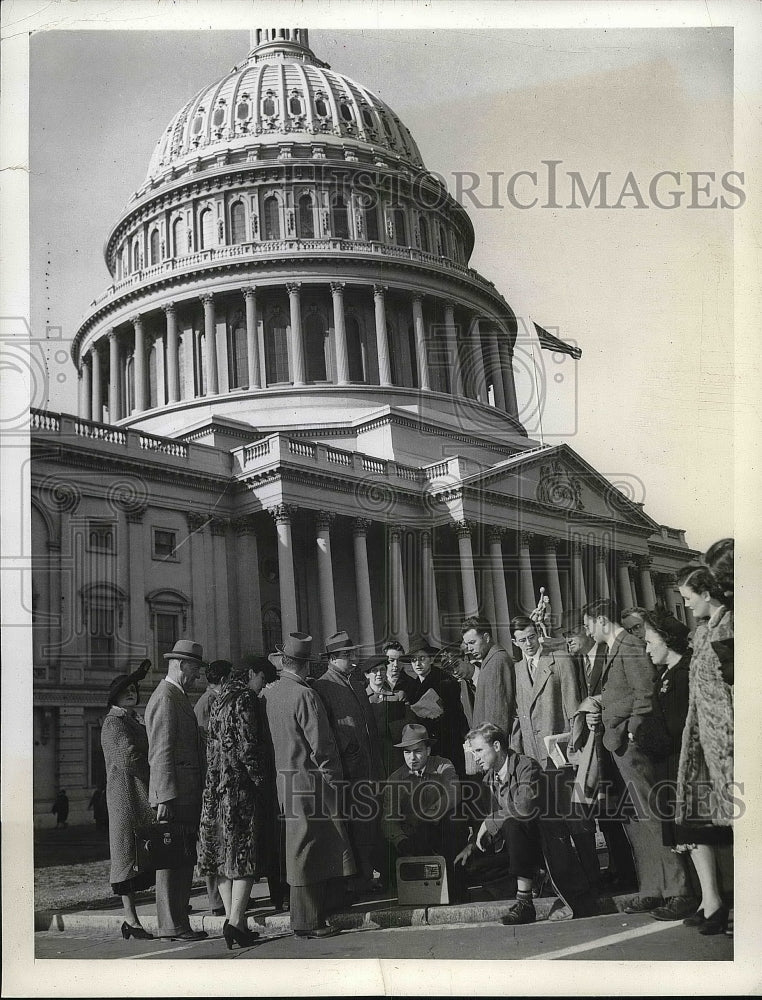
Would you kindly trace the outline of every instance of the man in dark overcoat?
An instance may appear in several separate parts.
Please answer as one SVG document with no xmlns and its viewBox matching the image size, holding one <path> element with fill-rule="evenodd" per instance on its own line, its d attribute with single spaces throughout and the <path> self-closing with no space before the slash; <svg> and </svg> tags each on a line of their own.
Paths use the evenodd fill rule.
<svg viewBox="0 0 762 1000">
<path fill-rule="evenodd" d="M 365 689 L 364 676 L 351 658 L 356 647 L 346 631 L 339 631 L 327 639 L 325 654 L 328 659 L 328 667 L 325 673 L 314 681 L 314 688 L 324 703 L 337 743 L 346 787 L 345 810 L 348 832 L 359 871 L 353 888 L 362 891 L 376 889 L 373 879 L 374 868 L 381 868 L 381 834 L 377 808 L 369 808 L 368 804 L 377 802 L 373 789 L 384 777 L 380 738 L 371 706 Z"/>
<path fill-rule="evenodd" d="M 171 652 L 164 654 L 167 664 L 167 675 L 153 692 L 146 707 L 145 720 L 149 744 L 149 765 L 150 769 L 149 802 L 157 808 L 157 821 L 174 821 L 187 825 L 195 842 L 200 817 L 205 768 L 203 747 L 196 716 L 187 694 L 200 675 L 202 664 L 202 646 L 190 640 L 178 640 Z M 193 863 L 180 868 L 156 870 L 156 887 L 158 936 L 188 940 L 206 938 L 207 932 L 191 930 L 188 918 L 188 906 L 192 885 Z"/>
<path fill-rule="evenodd" d="M 274 749 L 279 801 L 284 816 L 286 863 L 286 877 L 290 887 L 290 924 L 298 937 L 319 938 L 332 936 L 340 932 L 326 923 L 326 913 L 330 906 L 329 891 L 332 881 L 354 874 L 356 869 L 346 829 L 340 813 L 340 791 L 343 775 L 338 747 L 322 700 L 307 682 L 312 636 L 293 632 L 278 649 L 281 654 L 280 678 L 265 693 L 267 716 Z"/>
</svg>

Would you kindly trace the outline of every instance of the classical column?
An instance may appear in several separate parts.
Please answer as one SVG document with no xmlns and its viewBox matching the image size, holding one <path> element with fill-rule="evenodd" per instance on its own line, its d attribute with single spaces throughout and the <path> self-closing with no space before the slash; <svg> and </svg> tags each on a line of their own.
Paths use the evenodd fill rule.
<svg viewBox="0 0 762 1000">
<path fill-rule="evenodd" d="M 506 413 L 506 402 L 500 352 L 499 346 L 498 333 L 494 330 L 489 333 L 488 339 L 490 351 L 495 407 L 501 411 Z"/>
<path fill-rule="evenodd" d="M 462 369 L 459 353 L 457 331 L 454 314 L 454 302 L 446 301 L 444 307 L 446 340 L 451 363 L 450 374 L 451 394 L 457 396 L 464 396 L 464 391 Z"/>
<path fill-rule="evenodd" d="M 545 562 L 547 577 L 547 595 L 550 599 L 551 619 L 554 626 L 560 625 L 564 611 L 557 559 L 557 551 L 560 541 L 557 537 L 548 536 L 543 539 L 544 545 Z"/>
<path fill-rule="evenodd" d="M 214 517 L 210 522 L 212 543 L 214 591 L 215 651 L 219 658 L 230 659 L 231 653 L 231 620 L 229 598 L 226 535 L 230 520 L 223 517 Z"/>
<path fill-rule="evenodd" d="M 610 592 L 607 569 L 609 554 L 608 549 L 604 547 L 596 547 L 595 552 L 595 570 L 597 597 L 600 599 L 610 599 Z"/>
<path fill-rule="evenodd" d="M 284 637 L 298 630 L 296 591 L 291 528 L 291 517 L 297 508 L 287 504 L 280 504 L 268 510 L 276 523 L 282 629 Z"/>
<path fill-rule="evenodd" d="M 333 634 L 337 631 L 336 611 L 332 562 L 330 532 L 330 526 L 335 517 L 332 512 L 320 511 L 315 515 L 317 551 L 317 559 L 322 632 L 324 639 Z"/>
<path fill-rule="evenodd" d="M 293 386 L 301 386 L 305 384 L 305 364 L 301 320 L 300 293 L 300 283 L 294 282 L 285 285 L 289 296 L 290 312 L 291 344 L 291 358 L 293 366 L 292 380 Z"/>
<path fill-rule="evenodd" d="M 487 531 L 487 538 L 491 570 L 492 587 L 496 618 L 495 625 L 499 642 L 507 649 L 511 649 L 512 638 L 510 624 L 510 614 L 505 579 L 502 546 L 503 528 L 496 526 L 490 526 Z"/>
<path fill-rule="evenodd" d="M 419 388 L 426 390 L 431 389 L 426 340 L 426 333 L 422 308 L 422 296 L 418 294 L 413 294 L 413 319 L 417 361 Z"/>
<path fill-rule="evenodd" d="M 572 565 L 572 586 L 574 605 L 575 609 L 581 609 L 587 602 L 587 598 L 584 577 L 582 559 L 582 544 L 576 540 L 571 541 Z"/>
<path fill-rule="evenodd" d="M 525 614 L 529 614 L 537 605 L 532 570 L 530 550 L 530 545 L 534 535 L 530 532 L 524 531 L 519 534 L 520 593 L 520 604 Z"/>
<path fill-rule="evenodd" d="M 180 398 L 179 350 L 176 308 L 173 301 L 163 306 L 166 317 L 166 351 L 168 371 L 167 373 L 168 403 L 178 402 Z"/>
<path fill-rule="evenodd" d="M 97 343 L 91 347 L 92 369 L 92 414 L 91 419 L 100 423 L 103 418 L 103 408 L 102 399 L 103 395 L 102 386 L 102 374 L 100 353 Z"/>
<path fill-rule="evenodd" d="M 205 347 L 207 375 L 206 383 L 207 395 L 216 395 L 219 391 L 216 340 L 216 325 L 214 299 L 213 293 L 205 293 L 199 297 L 203 303 L 204 317 Z"/>
<path fill-rule="evenodd" d="M 619 600 L 621 609 L 626 609 L 634 606 L 635 602 L 633 595 L 630 578 L 629 568 L 632 563 L 632 556 L 630 552 L 621 551 L 617 553 L 617 558 L 618 562 L 617 569 Z"/>
<path fill-rule="evenodd" d="M 473 524 L 466 520 L 455 522 L 458 543 L 464 607 L 464 616 L 466 617 L 478 614 L 478 597 L 476 584 L 471 536 Z"/>
<path fill-rule="evenodd" d="M 385 296 L 386 285 L 373 285 L 375 313 L 375 321 L 379 377 L 379 385 L 384 386 L 392 386 L 388 336 L 386 323 Z"/>
<path fill-rule="evenodd" d="M 477 401 L 487 404 L 486 380 L 481 339 L 480 321 L 475 317 L 471 328 L 469 341 L 469 364 L 470 380 L 473 396 Z"/>
<path fill-rule="evenodd" d="M 506 412 L 513 416 L 518 418 L 518 406 L 513 365 L 513 352 L 504 336 L 498 338 L 498 344 L 501 362 Z"/>
<path fill-rule="evenodd" d="M 353 521 L 353 536 L 356 592 L 360 633 L 360 643 L 365 654 L 369 655 L 375 645 L 371 590 L 367 548 L 367 533 L 372 523 L 369 519 L 358 518 Z"/>
<path fill-rule="evenodd" d="M 258 315 L 256 289 L 253 285 L 241 289 L 245 299 L 248 382 L 248 388 L 261 388 L 263 384 L 258 345 Z"/>
<path fill-rule="evenodd" d="M 134 358 L 134 398 L 135 402 L 134 411 L 138 413 L 146 410 L 146 376 L 147 372 L 145 334 L 142 315 L 138 314 L 132 319 L 135 339 Z"/>
<path fill-rule="evenodd" d="M 346 333 L 343 294 L 344 282 L 330 282 L 333 306 L 335 347 L 337 367 L 337 384 L 344 385 L 349 382 L 349 372 L 348 351 Z"/>
<path fill-rule="evenodd" d="M 421 545 L 422 583 L 423 597 L 423 631 L 433 645 L 439 645 L 441 640 L 440 617 L 432 548 L 432 531 L 424 530 L 420 533 Z"/>
<path fill-rule="evenodd" d="M 640 573 L 640 582 L 643 601 L 643 606 L 650 611 L 654 609 L 656 605 L 656 599 L 651 572 L 652 561 L 651 557 L 646 555 L 639 558 L 637 563 Z"/>
<path fill-rule="evenodd" d="M 213 592 L 213 579 L 207 551 L 207 534 L 205 529 L 210 519 L 208 514 L 194 511 L 186 512 L 189 531 L 190 569 L 192 612 L 192 621 L 189 626 L 190 632 L 187 637 L 192 637 L 203 645 L 208 645 L 214 635 L 213 618 L 209 623 L 210 596 Z"/>
<path fill-rule="evenodd" d="M 112 329 L 107 332 L 109 343 L 109 387 L 108 398 L 109 422 L 114 423 L 121 418 L 119 403 L 119 343 L 116 331 Z"/>
<path fill-rule="evenodd" d="M 234 520 L 233 527 L 237 540 L 236 549 L 238 614 L 241 652 L 269 652 L 263 649 L 262 618 L 258 548 L 254 516 L 250 515 Z"/>
<path fill-rule="evenodd" d="M 408 629 L 406 607 L 406 599 L 401 549 L 401 541 L 402 527 L 398 525 L 391 525 L 388 530 L 389 546 L 389 576 L 390 588 L 389 611 L 389 637 L 401 642 L 406 646 L 408 641 Z"/>
<path fill-rule="evenodd" d="M 82 403 L 80 411 L 80 416 L 88 420 L 92 420 L 92 391 L 91 368 L 91 363 L 88 356 L 84 356 L 81 360 L 82 390 Z"/>
</svg>

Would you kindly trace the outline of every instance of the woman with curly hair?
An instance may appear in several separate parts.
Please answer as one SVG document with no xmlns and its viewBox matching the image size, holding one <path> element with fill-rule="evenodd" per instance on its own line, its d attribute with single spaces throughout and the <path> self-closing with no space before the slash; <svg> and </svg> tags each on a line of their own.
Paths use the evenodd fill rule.
<svg viewBox="0 0 762 1000">
<path fill-rule="evenodd" d="M 730 648 L 730 661 L 732 665 L 733 612 L 725 603 L 727 596 L 710 570 L 703 566 L 686 566 L 678 575 L 678 586 L 685 603 L 699 623 L 694 634 L 689 676 L 689 704 L 683 736 L 677 778 L 676 822 L 690 831 L 691 844 L 686 844 L 700 881 L 702 896 L 700 910 L 687 921 L 705 935 L 721 933 L 728 927 L 728 909 L 722 897 L 716 851 L 718 844 L 730 842 L 733 811 L 733 736 L 734 732 L 732 672 L 728 673 L 726 650 Z M 724 650 L 725 666 L 717 649 Z"/>
<path fill-rule="evenodd" d="M 267 873 L 270 863 L 272 811 L 271 789 L 273 778 L 268 750 L 266 725 L 258 695 L 266 683 L 266 670 L 248 666 L 232 670 L 223 681 L 210 713 L 207 741 L 207 769 L 199 831 L 198 868 L 202 875 L 216 875 L 226 914 L 223 932 L 228 949 L 232 949 L 233 943 L 243 946 L 255 943 L 259 933 L 247 930 L 246 911 L 255 877 Z"/>
</svg>

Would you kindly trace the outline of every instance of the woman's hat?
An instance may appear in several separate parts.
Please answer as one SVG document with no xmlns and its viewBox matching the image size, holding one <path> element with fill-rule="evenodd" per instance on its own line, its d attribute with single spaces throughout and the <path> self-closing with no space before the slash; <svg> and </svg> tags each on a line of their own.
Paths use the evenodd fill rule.
<svg viewBox="0 0 762 1000">
<path fill-rule="evenodd" d="M 386 667 L 388 663 L 386 656 L 375 656 L 362 661 L 360 665 L 363 673 L 366 675 L 375 671 L 379 667 Z"/>
<path fill-rule="evenodd" d="M 312 636 L 299 632 L 295 632 L 289 634 L 284 643 L 280 644 L 276 644 L 276 649 L 279 653 L 295 659 L 309 660 L 311 655 L 312 641 Z"/>
<path fill-rule="evenodd" d="M 414 654 L 419 653 L 423 653 L 432 657 L 437 655 L 440 651 L 440 649 L 431 645 L 428 640 L 421 636 L 417 636 L 409 641 L 408 653 L 399 658 L 405 662 L 410 662 Z"/>
<path fill-rule="evenodd" d="M 395 747 L 404 749 L 422 742 L 426 742 L 427 744 L 431 744 L 432 740 L 424 726 L 419 724 L 409 724 L 404 727 L 402 733 L 402 741 L 398 744 L 394 744 Z"/>
<path fill-rule="evenodd" d="M 326 641 L 326 646 L 324 655 L 329 657 L 333 654 L 340 652 L 353 650 L 357 648 L 346 631 L 340 631 L 331 635 Z"/>
<path fill-rule="evenodd" d="M 203 666 L 203 660 L 202 658 L 203 648 L 201 644 L 188 640 L 181 639 L 176 642 L 172 650 L 164 654 L 164 660 L 175 659 L 179 659 L 193 661 Z"/>
<path fill-rule="evenodd" d="M 107 693 L 106 703 L 109 707 L 114 705 L 119 695 L 129 688 L 134 686 L 139 695 L 139 682 L 145 678 L 151 667 L 151 663 L 150 659 L 144 659 L 136 670 L 130 674 L 123 673 L 119 674 L 112 680 Z"/>
</svg>

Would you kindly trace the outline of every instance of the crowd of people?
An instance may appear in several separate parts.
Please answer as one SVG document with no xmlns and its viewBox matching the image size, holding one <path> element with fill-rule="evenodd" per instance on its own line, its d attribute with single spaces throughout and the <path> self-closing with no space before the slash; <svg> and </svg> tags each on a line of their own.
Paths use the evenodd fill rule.
<svg viewBox="0 0 762 1000">
<path fill-rule="evenodd" d="M 235 664 L 220 659 L 206 664 L 200 644 L 180 639 L 166 656 L 167 672 L 148 700 L 144 722 L 135 711 L 149 663 L 112 681 L 101 738 L 106 761 L 112 886 L 124 904 L 123 937 L 150 938 L 135 909 L 135 892 L 156 885 L 158 936 L 187 941 L 207 936 L 191 929 L 188 913 L 194 869 L 206 879 L 210 911 L 225 916 L 223 935 L 228 948 L 255 944 L 259 935 L 248 928 L 246 914 L 254 881 L 266 877 L 274 910 L 288 906 L 293 933 L 308 940 L 338 934 L 328 916 L 360 897 L 395 890 L 399 859 L 441 857 L 445 860 L 449 901 L 464 900 L 471 885 L 495 899 L 513 899 L 503 924 L 526 924 L 536 920 L 535 900 L 548 882 L 573 919 L 596 914 L 602 892 L 631 892 L 626 913 L 649 913 L 657 920 L 680 920 L 707 936 L 728 928 L 728 900 L 720 880 L 718 849 L 731 841 L 734 814 L 733 751 L 733 540 L 724 538 L 678 575 L 679 591 L 698 624 L 693 632 L 664 609 L 619 608 L 606 597 L 565 615 L 560 636 L 549 633 L 546 612 L 512 619 L 510 650 L 498 643 L 492 623 L 477 615 L 462 622 L 460 646 L 439 649 L 423 636 L 385 643 L 379 655 L 359 662 L 352 636 L 341 630 L 325 641 L 322 672 L 316 672 L 312 637 L 294 632 L 267 657 L 248 655 Z M 156 822 L 180 825 L 195 842 L 179 864 L 153 871 L 135 867 L 135 833 Z M 208 686 L 194 706 L 188 696 L 204 669 Z M 595 826 L 605 839 L 609 864 L 600 869 Z"/>
</svg>

